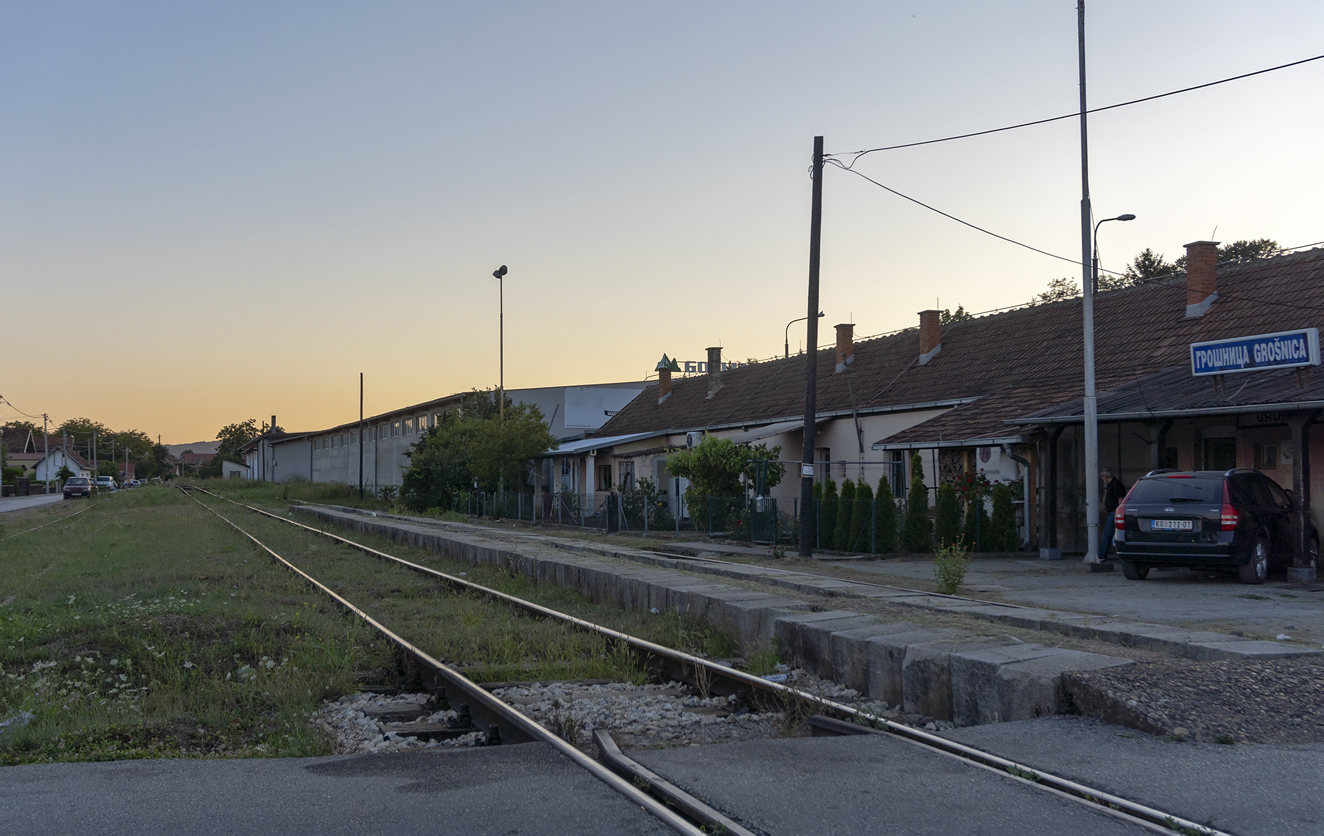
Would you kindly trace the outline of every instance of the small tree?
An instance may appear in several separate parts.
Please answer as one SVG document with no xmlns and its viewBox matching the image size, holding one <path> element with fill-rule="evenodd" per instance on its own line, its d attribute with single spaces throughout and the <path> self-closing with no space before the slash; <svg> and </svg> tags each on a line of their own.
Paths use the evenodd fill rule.
<svg viewBox="0 0 1324 836">
<path fill-rule="evenodd" d="M 888 478 L 884 475 L 880 478 L 875 502 L 876 506 L 875 517 L 875 549 L 878 553 L 887 554 L 896 552 L 899 547 L 897 506 Z"/>
<path fill-rule="evenodd" d="M 846 477 L 843 481 L 839 498 L 833 536 L 834 548 L 841 550 L 848 550 L 853 548 L 851 533 L 856 490 L 854 481 Z"/>
<path fill-rule="evenodd" d="M 813 544 L 815 548 L 821 548 L 821 540 L 819 533 L 822 520 L 821 513 L 823 494 L 823 486 L 822 482 L 815 480 L 812 485 L 812 501 L 811 508 L 802 509 L 802 513 L 811 515 L 812 530 L 814 534 Z"/>
<path fill-rule="evenodd" d="M 872 488 L 861 475 L 857 485 L 850 528 L 850 549 L 854 551 L 871 551 L 872 518 L 874 501 Z"/>
<path fill-rule="evenodd" d="M 961 537 L 961 519 L 960 508 L 955 488 L 950 484 L 943 484 L 938 488 L 935 510 L 935 536 L 939 547 L 956 545 L 960 543 Z"/>
<path fill-rule="evenodd" d="M 966 551 L 974 551 L 978 549 L 991 549 L 991 528 L 990 519 L 986 510 L 983 496 L 968 502 L 962 538 L 962 543 Z"/>
<path fill-rule="evenodd" d="M 993 486 L 992 491 L 993 511 L 988 534 L 985 539 L 989 549 L 995 551 L 1014 551 L 1018 545 L 1018 537 L 1013 500 L 1013 492 L 1010 485 L 999 483 Z"/>
<path fill-rule="evenodd" d="M 62 482 L 67 480 L 75 475 L 73 471 L 66 466 L 68 465 L 62 465 L 55 475 L 56 479 Z"/>
<path fill-rule="evenodd" d="M 928 552 L 932 547 L 932 523 L 928 515 L 927 493 L 923 480 L 922 459 L 917 451 L 911 460 L 912 478 L 907 499 L 904 536 L 907 549 L 912 552 Z"/>
<path fill-rule="evenodd" d="M 825 480 L 820 508 L 819 532 L 820 548 L 829 549 L 835 549 L 835 535 L 837 515 L 839 501 L 836 482 L 829 476 Z"/>
</svg>

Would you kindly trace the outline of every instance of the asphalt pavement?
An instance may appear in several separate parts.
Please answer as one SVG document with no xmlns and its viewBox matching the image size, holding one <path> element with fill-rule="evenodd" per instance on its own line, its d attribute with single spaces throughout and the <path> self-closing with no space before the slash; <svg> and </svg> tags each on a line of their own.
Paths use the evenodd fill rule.
<svg viewBox="0 0 1324 836">
<path fill-rule="evenodd" d="M 23 497 L 7 497 L 0 499 L 0 513 L 27 510 L 50 504 L 65 501 L 62 494 L 42 494 Z"/>
<path fill-rule="evenodd" d="M 80 834 L 281 834 L 285 836 L 453 834 L 665 834 L 672 830 L 545 744 L 530 743 L 517 746 L 304 759 L 156 760 L 16 766 L 0 768 L 0 831 L 14 836 Z"/>
</svg>

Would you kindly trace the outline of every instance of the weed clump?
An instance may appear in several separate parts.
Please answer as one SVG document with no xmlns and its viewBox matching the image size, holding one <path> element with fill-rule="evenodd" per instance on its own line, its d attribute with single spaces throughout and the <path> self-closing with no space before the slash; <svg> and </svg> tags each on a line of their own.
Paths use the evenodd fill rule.
<svg viewBox="0 0 1324 836">
<path fill-rule="evenodd" d="M 939 594 L 954 595 L 959 594 L 970 561 L 967 553 L 961 545 L 957 544 L 941 545 L 935 554 L 934 573 Z"/>
</svg>

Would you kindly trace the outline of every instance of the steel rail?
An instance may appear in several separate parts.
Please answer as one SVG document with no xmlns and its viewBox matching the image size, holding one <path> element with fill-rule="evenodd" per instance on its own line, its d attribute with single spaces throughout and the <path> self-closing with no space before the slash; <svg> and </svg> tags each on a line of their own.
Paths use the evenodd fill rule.
<svg viewBox="0 0 1324 836">
<path fill-rule="evenodd" d="M 191 494 L 194 489 L 217 498 L 233 501 L 192 486 L 181 486 L 181 490 L 199 505 L 216 516 L 294 573 L 329 596 L 404 650 L 432 668 L 450 684 L 492 713 L 502 717 L 509 726 L 518 729 L 532 741 L 546 743 L 616 791 L 681 833 L 702 836 L 703 831 L 644 792 L 509 705 L 480 687 L 462 674 L 429 655 L 274 551 L 241 527 Z M 282 518 L 261 512 L 276 519 Z"/>
<path fill-rule="evenodd" d="M 1180 829 L 1199 836 L 1230 836 L 1222 831 L 1070 780 L 903 724 L 898 723 L 823 697 L 716 664 L 707 660 L 620 632 L 386 553 L 340 536 L 198 488 L 194 489 L 292 526 L 310 531 L 365 553 L 441 579 L 454 586 L 478 592 L 538 614 L 557 619 L 623 642 L 636 649 L 705 671 L 706 675 L 787 699 L 807 703 L 846 717 L 862 726 L 890 733 L 906 741 L 991 770 L 1053 792 L 1125 821 L 1142 824 L 1161 834 Z"/>
</svg>

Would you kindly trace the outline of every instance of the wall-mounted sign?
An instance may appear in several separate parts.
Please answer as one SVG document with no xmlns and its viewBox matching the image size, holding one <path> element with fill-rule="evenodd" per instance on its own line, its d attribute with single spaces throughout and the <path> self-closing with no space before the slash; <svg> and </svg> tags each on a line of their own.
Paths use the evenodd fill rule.
<svg viewBox="0 0 1324 836">
<path fill-rule="evenodd" d="M 1211 375 L 1260 370 L 1299 367 L 1321 364 L 1318 328 L 1307 328 L 1298 330 L 1190 344 L 1192 374 L 1195 376 Z"/>
</svg>

